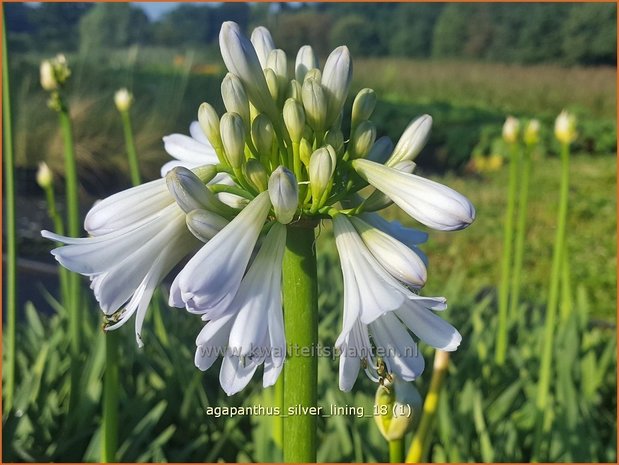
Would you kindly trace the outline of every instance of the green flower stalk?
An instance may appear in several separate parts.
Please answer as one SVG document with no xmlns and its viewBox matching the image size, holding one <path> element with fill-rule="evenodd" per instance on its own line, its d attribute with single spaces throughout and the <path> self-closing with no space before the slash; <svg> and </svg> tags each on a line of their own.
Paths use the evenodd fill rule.
<svg viewBox="0 0 619 465">
<path fill-rule="evenodd" d="M 285 53 L 275 48 L 267 29 L 257 28 L 248 40 L 234 22 L 224 22 L 220 32 L 220 50 L 229 73 L 221 87 L 225 112 L 220 117 L 210 104 L 202 104 L 188 136 L 176 134 L 164 137 L 165 150 L 177 159 L 161 168 L 164 178 L 120 192 L 96 204 L 86 217 L 85 228 L 91 236 L 83 239 L 60 237 L 44 230 L 43 236 L 67 244 L 52 251 L 59 262 L 90 277 L 96 296 L 106 317 L 106 331 L 118 328 L 135 315 L 135 340 L 142 345 L 142 326 L 152 294 L 165 275 L 189 254 L 185 265 L 172 281 L 168 304 L 201 316 L 202 328 L 196 339 L 195 366 L 207 371 L 221 354 L 220 387 L 231 397 L 244 389 L 260 368 L 263 387 L 273 386 L 283 377 L 283 457 L 286 462 L 311 462 L 316 460 L 318 322 L 315 229 L 323 221 L 332 221 L 344 282 L 344 307 L 341 332 L 335 345 L 340 355 L 339 389 L 351 391 L 362 367 L 374 382 L 391 375 L 408 383 L 420 376 L 425 366 L 414 337 L 444 351 L 456 350 L 462 338 L 456 329 L 433 312 L 446 309 L 446 298 L 419 295 L 427 278 L 426 259 L 416 246 L 426 240 L 427 234 L 385 220 L 376 212 L 392 202 L 429 228 L 450 231 L 467 228 L 475 219 L 475 209 L 466 197 L 443 185 L 413 174 L 414 158 L 422 148 L 432 120 L 424 116 L 413 129 L 405 131 L 396 147 L 379 136 L 370 118 L 374 105 L 372 92 L 366 90 L 356 99 L 354 131 L 344 135 L 343 108 L 351 84 L 352 64 L 347 47 L 334 49 L 321 71 L 310 47 L 301 48 L 291 75 Z M 385 196 L 372 202 L 373 211 L 366 210 L 362 189 L 371 186 Z M 394 452 L 402 459 L 402 445 L 393 444 Z"/>
<path fill-rule="evenodd" d="M 141 184 L 141 178 L 139 168 L 138 158 L 134 142 L 130 113 L 130 109 L 133 103 L 133 96 L 125 87 L 117 91 L 114 96 L 114 100 L 116 107 L 120 114 L 122 119 L 125 143 L 129 165 L 132 184 L 135 186 Z"/>
<path fill-rule="evenodd" d="M 11 104 L 6 33 L 5 15 L 3 15 L 2 44 L 3 94 L 3 156 L 5 200 L 5 216 L 6 222 L 5 227 L 7 245 L 6 246 L 7 259 L 6 268 L 6 313 L 7 331 L 6 335 L 7 343 L 6 351 L 7 355 L 7 365 L 4 408 L 4 412 L 9 412 L 13 406 L 15 387 L 15 357 L 17 281 L 17 256 L 14 163 Z"/>
<path fill-rule="evenodd" d="M 526 147 L 522 157 L 519 176 L 520 180 L 518 204 L 518 216 L 517 220 L 513 270 L 509 310 L 509 318 L 513 321 L 517 315 L 519 300 L 524 252 L 526 229 L 527 208 L 529 192 L 529 180 L 531 172 L 531 154 L 539 140 L 539 121 L 535 120 L 530 120 L 527 124 L 524 131 L 523 137 Z"/>
<path fill-rule="evenodd" d="M 498 302 L 498 324 L 495 355 L 495 361 L 499 366 L 504 365 L 507 348 L 508 310 L 509 298 L 510 272 L 512 265 L 513 237 L 514 230 L 513 226 L 518 184 L 519 164 L 519 149 L 517 144 L 520 124 L 516 118 L 509 116 L 503 127 L 503 139 L 508 145 L 510 154 L 509 175 L 509 180 L 507 196 L 507 204 L 505 213 L 503 251 L 501 266 L 501 278 Z"/>
</svg>

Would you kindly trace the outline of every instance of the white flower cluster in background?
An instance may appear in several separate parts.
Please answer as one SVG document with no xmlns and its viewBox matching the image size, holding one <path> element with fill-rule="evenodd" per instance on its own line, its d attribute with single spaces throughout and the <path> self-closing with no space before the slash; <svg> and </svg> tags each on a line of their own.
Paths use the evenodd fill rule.
<svg viewBox="0 0 619 465">
<path fill-rule="evenodd" d="M 384 219 L 376 212 L 394 204 L 428 228 L 447 231 L 465 228 L 475 219 L 475 209 L 465 197 L 445 186 L 414 174 L 416 158 L 428 139 L 433 119 L 426 115 L 412 121 L 395 145 L 386 137 L 379 137 L 371 118 L 377 99 L 372 89 L 362 89 L 353 101 L 348 134 L 343 133 L 344 108 L 352 76 L 352 61 L 345 45 L 334 49 L 321 69 L 311 46 L 302 46 L 292 67 L 284 51 L 277 49 L 268 30 L 258 26 L 247 39 L 235 23 L 225 22 L 219 36 L 221 52 L 228 71 L 220 86 L 226 111 L 222 116 L 207 102 L 198 107 L 198 121 L 190 125 L 190 136 L 175 134 L 163 138 L 166 151 L 176 159 L 163 166 L 162 178 L 114 195 L 95 205 L 84 220 L 88 238 L 74 239 L 43 231 L 44 237 L 67 244 L 51 251 L 62 265 L 91 278 L 91 287 L 108 321 L 107 329 L 116 329 L 135 314 L 135 335 L 140 346 L 142 325 L 152 294 L 163 278 L 187 255 L 190 259 L 173 280 L 168 303 L 200 316 L 205 323 L 196 340 L 195 365 L 205 371 L 221 356 L 220 385 L 230 395 L 243 389 L 262 364 L 264 387 L 275 384 L 285 362 L 286 344 L 281 291 L 282 259 L 288 234 L 294 235 L 295 227 L 310 227 L 331 219 L 344 280 L 343 328 L 336 342 L 340 355 L 340 389 L 351 390 L 361 367 L 377 382 L 383 375 L 383 366 L 398 379 L 412 381 L 422 373 L 425 364 L 416 347 L 418 339 L 441 350 L 455 350 L 460 342 L 460 333 L 436 314 L 447 307 L 444 297 L 424 297 L 419 294 L 427 279 L 427 258 L 417 247 L 427 239 L 427 234 Z M 371 191 L 365 198 L 359 192 L 369 186 Z"/>
</svg>

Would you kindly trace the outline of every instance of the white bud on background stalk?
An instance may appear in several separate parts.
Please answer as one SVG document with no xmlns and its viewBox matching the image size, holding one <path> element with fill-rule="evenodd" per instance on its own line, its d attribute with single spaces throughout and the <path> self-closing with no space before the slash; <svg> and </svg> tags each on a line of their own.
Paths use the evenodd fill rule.
<svg viewBox="0 0 619 465">
<path fill-rule="evenodd" d="M 277 219 L 281 224 L 289 224 L 293 219 L 298 206 L 298 187 L 295 175 L 289 170 L 283 166 L 279 166 L 271 175 L 268 184 L 268 190 L 270 199 Z"/>
</svg>

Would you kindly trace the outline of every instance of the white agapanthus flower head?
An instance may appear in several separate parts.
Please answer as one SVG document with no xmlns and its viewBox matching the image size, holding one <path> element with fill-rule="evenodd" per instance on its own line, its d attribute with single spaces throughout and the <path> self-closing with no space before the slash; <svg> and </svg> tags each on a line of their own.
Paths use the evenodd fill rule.
<svg viewBox="0 0 619 465">
<path fill-rule="evenodd" d="M 335 48 L 321 69 L 311 46 L 304 45 L 295 56 L 293 73 L 289 73 L 290 58 L 276 46 L 268 30 L 258 26 L 248 39 L 236 23 L 224 22 L 219 37 L 221 53 L 228 72 L 221 83 L 223 113 L 207 102 L 198 105 L 198 120 L 190 124 L 190 136 L 175 133 L 163 138 L 165 150 L 175 159 L 162 166 L 162 178 L 117 194 L 95 205 L 84 220 L 89 237 L 81 239 L 66 238 L 44 231 L 43 236 L 67 244 L 51 251 L 62 265 L 91 278 L 93 291 L 108 321 L 108 329 L 115 329 L 136 314 L 136 337 L 141 345 L 141 327 L 155 287 L 186 256 L 186 265 L 173 277 L 168 304 L 201 316 L 204 325 L 196 340 L 195 366 L 207 371 L 221 355 L 220 384 L 229 395 L 241 391 L 262 365 L 264 387 L 275 383 L 285 362 L 287 348 L 282 307 L 282 261 L 288 241 L 293 241 L 298 228 L 313 228 L 320 222 L 332 221 L 343 276 L 344 298 L 341 333 L 334 345 L 340 350 L 340 389 L 351 390 L 361 367 L 376 382 L 391 374 L 402 380 L 412 381 L 422 373 L 425 363 L 416 346 L 420 341 L 445 351 L 456 350 L 461 338 L 458 332 L 434 312 L 446 309 L 446 299 L 419 295 L 428 278 L 428 259 L 419 248 L 429 234 L 383 218 L 378 211 L 394 203 L 407 214 L 429 228 L 446 231 L 467 228 L 475 218 L 475 209 L 466 197 L 445 186 L 412 173 L 418 169 L 413 161 L 424 147 L 433 121 L 427 114 L 413 120 L 395 146 L 370 119 L 378 101 L 375 91 L 363 88 L 354 100 L 350 124 L 344 124 L 344 109 L 352 77 L 352 60 L 347 46 Z M 359 194 L 367 186 L 375 189 L 365 198 Z"/>
</svg>

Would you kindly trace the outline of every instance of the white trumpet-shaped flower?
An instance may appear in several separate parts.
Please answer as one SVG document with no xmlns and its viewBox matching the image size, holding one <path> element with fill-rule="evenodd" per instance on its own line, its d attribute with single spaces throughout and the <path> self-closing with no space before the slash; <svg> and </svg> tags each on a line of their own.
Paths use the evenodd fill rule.
<svg viewBox="0 0 619 465">
<path fill-rule="evenodd" d="M 341 334 L 336 345 L 340 353 L 340 390 L 349 391 L 355 383 L 360 366 L 363 366 L 370 379 L 377 381 L 387 373 L 392 373 L 403 380 L 411 381 L 417 378 L 424 371 L 424 361 L 410 332 L 426 343 L 437 349 L 453 352 L 458 346 L 462 338 L 456 329 L 432 312 L 446 309 L 445 298 L 415 296 L 413 299 L 407 299 L 399 309 L 386 313 L 371 323 L 365 325 L 358 318 L 349 332 Z M 381 371 L 381 362 L 385 365 Z M 373 343 L 370 343 L 370 335 Z"/>
<path fill-rule="evenodd" d="M 465 228 L 471 224 L 475 218 L 475 209 L 468 199 L 452 189 L 436 182 L 415 175 L 402 172 L 368 160 L 358 159 L 352 163 L 357 173 L 374 187 L 384 193 L 409 215 L 428 227 L 439 230 L 456 230 Z"/>
<path fill-rule="evenodd" d="M 257 240 L 271 206 L 268 192 L 263 192 L 253 200 L 217 235 L 196 253 L 174 280 L 170 292 L 169 305 L 177 307 L 186 307 L 190 312 L 207 314 L 209 318 L 214 318 L 225 310 L 236 294 Z"/>
<path fill-rule="evenodd" d="M 167 153 L 176 159 L 163 165 L 161 169 L 161 177 L 165 176 L 167 172 L 175 167 L 180 166 L 190 169 L 205 165 L 215 164 L 219 163 L 215 150 L 207 138 L 198 121 L 193 121 L 189 128 L 191 137 L 181 134 L 173 134 L 163 137 L 164 147 Z"/>
<path fill-rule="evenodd" d="M 286 228 L 278 223 L 274 223 L 266 237 L 262 246 L 244 278 L 234 299 L 221 316 L 208 322 L 198 336 L 195 363 L 200 370 L 207 370 L 221 353 L 224 357 L 220 372 L 220 384 L 227 394 L 231 395 L 243 389 L 252 377 L 259 365 L 264 363 L 263 386 L 268 387 L 275 383 L 283 367 L 286 347 L 281 300 L 281 267 L 286 239 Z"/>
<path fill-rule="evenodd" d="M 122 209 L 131 194 L 122 193 L 102 201 L 103 210 L 91 212 L 90 219 L 99 219 L 108 209 L 113 210 L 114 205 L 118 206 L 118 212 L 122 217 L 122 224 L 113 223 L 114 228 L 106 228 L 104 224 L 95 229 L 96 235 L 86 238 L 68 238 L 46 231 L 42 231 L 43 237 L 67 244 L 51 251 L 56 259 L 67 268 L 91 278 L 91 287 L 102 310 L 113 324 L 106 329 L 115 329 L 123 324 L 136 312 L 135 331 L 138 345 L 142 346 L 141 329 L 147 308 L 156 287 L 170 270 L 188 253 L 200 244 L 187 229 L 183 212 L 173 201 L 169 194 L 167 203 L 157 196 L 146 199 L 141 203 L 145 211 L 156 211 L 147 216 L 137 213 L 131 222 L 131 215 Z M 135 198 L 142 195 L 144 190 L 159 190 L 159 183 L 165 188 L 165 181 L 161 179 L 152 183 L 147 189 L 133 188 Z"/>
</svg>

